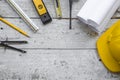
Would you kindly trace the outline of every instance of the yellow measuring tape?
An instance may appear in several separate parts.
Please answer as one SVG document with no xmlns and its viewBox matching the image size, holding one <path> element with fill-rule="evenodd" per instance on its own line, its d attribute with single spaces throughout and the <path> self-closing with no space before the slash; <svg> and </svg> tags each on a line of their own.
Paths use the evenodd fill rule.
<svg viewBox="0 0 120 80">
<path fill-rule="evenodd" d="M 54 0 L 54 2 L 56 10 L 56 14 L 58 18 L 61 18 L 62 17 L 62 13 L 60 4 L 60 0 Z"/>
<path fill-rule="evenodd" d="M 48 23 L 48 22 L 52 21 L 52 20 L 47 10 L 43 1 L 41 0 L 33 0 L 33 2 L 37 10 L 37 12 L 38 12 L 43 23 L 44 24 Z"/>
</svg>

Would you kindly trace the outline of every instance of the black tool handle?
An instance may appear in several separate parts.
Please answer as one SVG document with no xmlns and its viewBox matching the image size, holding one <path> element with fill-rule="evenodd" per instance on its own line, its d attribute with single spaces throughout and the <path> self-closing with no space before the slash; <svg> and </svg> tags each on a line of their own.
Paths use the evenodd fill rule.
<svg viewBox="0 0 120 80">
<path fill-rule="evenodd" d="M 26 53 L 26 51 L 13 47 L 8 45 L 4 43 L 0 43 L 0 45 L 4 46 L 17 51 L 24 53 Z"/>
<path fill-rule="evenodd" d="M 72 29 L 72 5 L 73 1 L 71 0 L 69 0 L 70 11 L 70 15 L 68 16 L 70 16 L 69 29 Z"/>
<path fill-rule="evenodd" d="M 10 43 L 19 44 L 23 44 L 24 43 L 25 44 L 29 42 L 26 41 L 1 41 L 1 43 L 8 43 L 12 44 Z"/>
</svg>

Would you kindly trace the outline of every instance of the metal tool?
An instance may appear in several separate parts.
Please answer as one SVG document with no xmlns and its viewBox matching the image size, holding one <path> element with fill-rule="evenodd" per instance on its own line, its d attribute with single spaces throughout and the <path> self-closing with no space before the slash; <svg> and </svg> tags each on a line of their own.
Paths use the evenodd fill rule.
<svg viewBox="0 0 120 80">
<path fill-rule="evenodd" d="M 40 16 L 42 23 L 45 24 L 52 21 L 52 19 L 50 15 L 49 16 L 49 12 L 48 12 L 46 7 L 43 1 L 44 0 L 33 0 L 33 2 L 35 6 L 37 11 Z"/>
<path fill-rule="evenodd" d="M 24 43 L 25 44 L 29 42 L 26 41 L 0 41 L 0 45 L 6 47 L 4 48 L 9 48 L 23 53 L 25 53 L 27 52 L 21 49 L 16 48 L 8 45 L 9 44 L 23 44 Z"/>
<path fill-rule="evenodd" d="M 69 29 L 72 29 L 72 8 L 73 2 L 78 2 L 80 0 L 69 0 L 70 14 L 69 12 L 70 20 L 69 25 Z"/>
<path fill-rule="evenodd" d="M 54 2 L 56 10 L 56 14 L 58 18 L 62 18 L 62 13 L 60 4 L 60 0 L 54 0 Z"/>
<path fill-rule="evenodd" d="M 70 13 L 69 12 L 70 20 L 69 25 L 69 29 L 72 29 L 72 8 L 73 0 L 69 0 Z"/>
<path fill-rule="evenodd" d="M 34 32 L 38 31 L 39 28 L 34 24 L 31 20 L 23 11 L 13 0 L 7 0 L 8 3 L 19 15 L 30 27 Z"/>
</svg>

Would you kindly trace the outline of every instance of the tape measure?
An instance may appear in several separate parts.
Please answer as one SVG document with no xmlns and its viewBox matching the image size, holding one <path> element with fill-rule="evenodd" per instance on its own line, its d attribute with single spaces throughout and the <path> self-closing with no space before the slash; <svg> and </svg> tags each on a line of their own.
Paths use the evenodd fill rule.
<svg viewBox="0 0 120 80">
<path fill-rule="evenodd" d="M 44 2 L 41 0 L 33 0 L 33 2 L 36 8 L 38 13 L 40 16 L 41 20 L 43 23 L 44 24 L 45 24 L 52 21 L 52 19 L 50 15 L 49 16 L 49 12 L 48 12 L 46 7 L 45 6 Z"/>
<path fill-rule="evenodd" d="M 55 8 L 56 8 L 56 12 L 57 18 L 62 18 L 62 13 L 60 4 L 60 0 L 54 0 Z"/>
</svg>

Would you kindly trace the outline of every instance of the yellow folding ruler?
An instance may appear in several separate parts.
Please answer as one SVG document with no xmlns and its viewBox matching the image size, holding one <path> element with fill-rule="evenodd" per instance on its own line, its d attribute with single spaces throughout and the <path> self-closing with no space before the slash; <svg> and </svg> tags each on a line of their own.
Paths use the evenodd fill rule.
<svg viewBox="0 0 120 80">
<path fill-rule="evenodd" d="M 45 24 L 49 22 L 53 20 L 52 19 L 50 15 L 49 16 L 49 12 L 48 12 L 46 7 L 43 1 L 41 0 L 33 0 L 33 2 L 39 15 L 40 15 L 41 20 L 43 23 L 44 24 Z"/>
<path fill-rule="evenodd" d="M 60 0 L 54 0 L 54 2 L 56 10 L 57 17 L 60 18 L 62 17 L 61 7 L 60 4 Z"/>
</svg>

